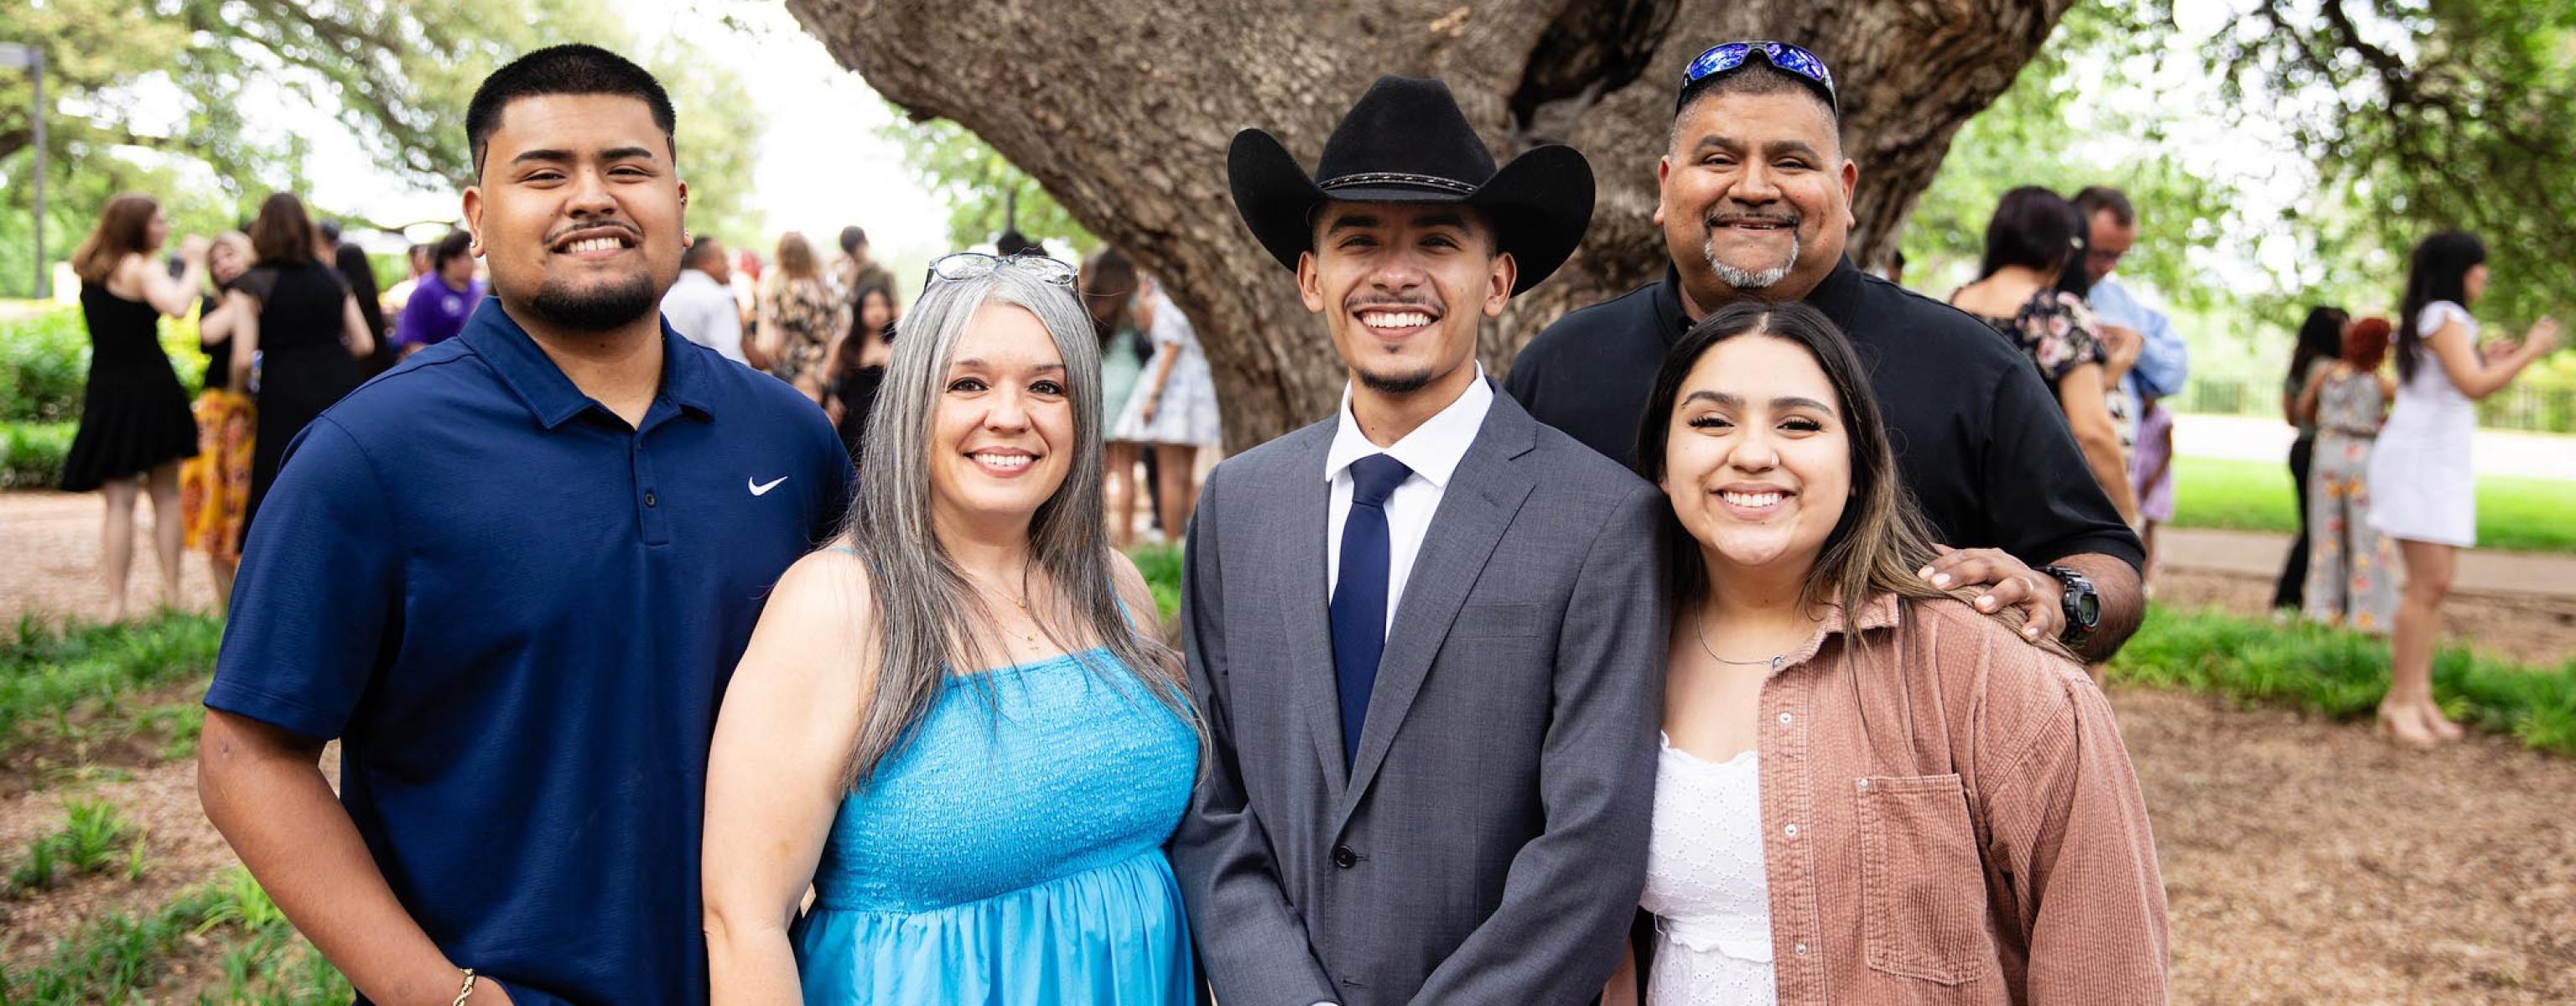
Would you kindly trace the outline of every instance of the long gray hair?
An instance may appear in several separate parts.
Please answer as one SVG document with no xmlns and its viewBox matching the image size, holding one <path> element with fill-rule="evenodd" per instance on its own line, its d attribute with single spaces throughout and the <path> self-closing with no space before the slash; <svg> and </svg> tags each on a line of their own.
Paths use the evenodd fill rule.
<svg viewBox="0 0 2576 1006">
<path fill-rule="evenodd" d="M 861 786 L 884 760 L 896 753 L 942 694 L 949 674 L 989 667 L 985 635 L 993 615 L 934 533 L 929 470 L 935 415 L 952 359 L 979 308 L 992 303 L 1025 308 L 1043 324 L 1063 361 L 1074 434 L 1066 480 L 1036 511 L 1030 524 L 1030 565 L 1022 570 L 1021 588 L 1042 633 L 1059 648 L 1072 651 L 1067 639 L 1094 638 L 1154 696 L 1197 729 L 1179 654 L 1127 620 L 1131 616 L 1152 621 L 1157 611 L 1122 613 L 1112 572 L 1115 559 L 1104 530 L 1100 341 L 1074 292 L 1007 265 L 979 278 L 933 281 L 904 319 L 871 414 L 859 464 L 858 490 L 844 530 L 868 568 L 882 664 L 844 773 L 844 785 Z M 1085 651 L 1076 657 L 1087 672 L 1124 689 L 1130 682 Z M 1057 590 L 1044 599 L 1028 592 L 1033 573 L 1042 568 Z"/>
</svg>

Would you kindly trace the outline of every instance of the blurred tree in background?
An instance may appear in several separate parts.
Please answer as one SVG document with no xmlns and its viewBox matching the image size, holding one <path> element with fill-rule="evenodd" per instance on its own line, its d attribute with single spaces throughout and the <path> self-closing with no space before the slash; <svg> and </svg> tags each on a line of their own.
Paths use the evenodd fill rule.
<svg viewBox="0 0 2576 1006">
<path fill-rule="evenodd" d="M 602 0 L 347 0 L 329 4 L 267 0 L 0 0 L 0 40 L 41 47 L 48 57 L 48 254 L 59 261 L 87 231 L 101 202 L 118 191 L 140 190 L 161 198 L 181 233 L 232 227 L 272 190 L 308 191 L 312 129 L 341 129 L 383 171 L 430 190 L 456 189 L 471 180 L 462 120 L 473 90 L 490 71 L 526 50 L 562 41 L 590 41 L 635 57 L 658 74 L 680 108 L 706 111 L 680 119 L 681 168 L 692 185 L 691 226 L 737 239 L 756 234 L 745 208 L 761 116 L 737 76 L 703 60 L 682 40 L 642 52 Z M 23 73 L 0 74 L 0 296 L 26 296 L 29 279 L 32 137 L 30 81 Z M 351 221 L 352 229 L 417 221 Z M 317 212 L 345 218 L 342 209 L 324 205 Z"/>
</svg>

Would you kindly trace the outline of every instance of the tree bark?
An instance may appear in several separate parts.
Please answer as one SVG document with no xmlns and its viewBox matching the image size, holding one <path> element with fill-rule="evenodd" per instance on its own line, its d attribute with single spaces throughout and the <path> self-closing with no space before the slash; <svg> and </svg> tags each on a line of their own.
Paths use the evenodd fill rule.
<svg viewBox="0 0 2576 1006">
<path fill-rule="evenodd" d="M 787 0 L 787 6 L 839 61 L 917 119 L 948 118 L 963 124 L 1032 176 L 1088 228 L 1161 277 L 1200 335 L 1215 374 L 1230 449 L 1242 449 L 1330 414 L 1346 379 L 1321 323 L 1299 304 L 1291 277 L 1256 244 L 1232 209 L 1223 163 L 1233 133 L 1252 126 L 1274 133 L 1309 167 L 1342 111 L 1381 73 L 1442 77 L 1501 160 L 1540 142 L 1568 142 L 1588 155 L 1599 181 L 1597 210 L 1583 249 L 1551 279 L 1523 296 L 1479 341 L 1486 369 L 1499 376 L 1522 344 L 1562 313 L 1659 277 L 1667 258 L 1651 214 L 1657 201 L 1654 165 L 1666 146 L 1681 68 L 1705 46 L 1734 38 L 1779 38 L 1814 48 L 1837 72 L 1848 154 L 1862 165 L 1850 254 L 1875 263 L 1889 250 L 1960 126 L 2004 90 L 2041 45 L 2072 0 L 1545 0 L 1461 4 L 1456 0 L 1384 0 L 1371 4 L 1204 0 L 1186 5 L 1130 0 L 996 0 L 965 6 L 916 0 Z"/>
</svg>

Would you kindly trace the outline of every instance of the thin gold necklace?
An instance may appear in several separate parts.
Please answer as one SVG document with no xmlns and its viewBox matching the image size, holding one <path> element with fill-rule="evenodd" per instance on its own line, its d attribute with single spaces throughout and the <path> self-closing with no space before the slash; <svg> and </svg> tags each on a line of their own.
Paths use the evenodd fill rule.
<svg viewBox="0 0 2576 1006">
<path fill-rule="evenodd" d="M 1000 594 L 1019 608 L 1034 628 L 1036 620 L 1024 593 L 1018 597 L 1004 593 L 997 587 L 982 582 L 979 577 L 976 582 L 988 593 Z M 1035 634 L 1009 630 L 1010 634 L 1023 639 L 1025 644 L 1033 650 L 1038 646 L 1038 640 Z"/>
<path fill-rule="evenodd" d="M 1765 666 L 1776 671 L 1785 660 L 1786 653 L 1779 654 L 1765 660 L 1732 660 L 1718 655 L 1708 643 L 1705 637 L 1703 625 L 1699 611 L 1694 610 L 1691 615 L 1695 638 L 1705 653 L 1712 659 L 1721 663 L 1736 666 Z"/>
</svg>

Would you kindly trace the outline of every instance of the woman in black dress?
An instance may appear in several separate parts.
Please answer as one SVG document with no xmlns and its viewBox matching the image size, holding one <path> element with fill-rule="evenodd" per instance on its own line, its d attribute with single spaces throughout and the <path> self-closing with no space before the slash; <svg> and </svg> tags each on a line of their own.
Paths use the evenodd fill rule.
<svg viewBox="0 0 2576 1006">
<path fill-rule="evenodd" d="M 159 318 L 185 316 L 205 276 L 205 241 L 192 237 L 183 244 L 184 273 L 174 278 L 154 260 L 170 229 L 155 199 L 130 192 L 112 198 L 102 210 L 99 224 L 73 255 L 72 265 L 81 282 L 80 301 L 93 345 L 80 425 L 66 460 L 61 488 L 73 492 L 105 491 L 102 567 L 108 599 L 104 616 L 109 623 L 124 619 L 134 534 L 133 514 L 136 497 L 147 492 L 153 500 L 155 552 L 161 564 L 164 604 L 178 602 L 182 527 L 178 488 L 179 462 L 196 454 L 197 434 L 186 393 L 158 342 Z"/>
<path fill-rule="evenodd" d="M 850 331 L 834 349 L 826 371 L 832 375 L 828 410 L 848 450 L 856 457 L 862 444 L 870 412 L 890 358 L 893 335 L 893 304 L 890 292 L 878 285 L 861 288 L 853 299 L 855 307 Z"/>
<path fill-rule="evenodd" d="M 274 193 L 265 200 L 249 234 L 259 261 L 226 295 L 235 312 L 230 387 L 251 389 L 257 413 L 249 496 L 244 517 L 245 537 L 278 470 L 285 451 L 300 430 L 363 381 L 360 362 L 374 351 L 374 341 L 353 295 L 331 263 L 316 261 L 316 233 L 301 201 L 290 193 Z M 256 356 L 259 370 L 255 381 L 250 373 Z"/>
</svg>

